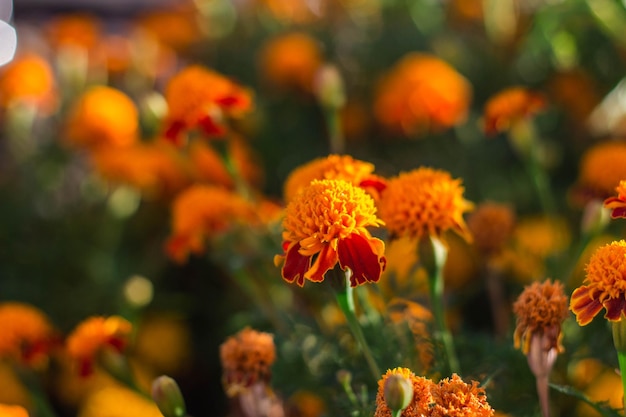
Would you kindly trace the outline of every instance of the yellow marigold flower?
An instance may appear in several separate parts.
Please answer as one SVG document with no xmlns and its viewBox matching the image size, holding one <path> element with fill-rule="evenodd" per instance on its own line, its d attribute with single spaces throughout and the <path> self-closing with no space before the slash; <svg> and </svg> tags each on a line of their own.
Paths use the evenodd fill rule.
<svg viewBox="0 0 626 417">
<path fill-rule="evenodd" d="M 186 261 L 190 253 L 200 254 L 204 251 L 206 239 L 225 231 L 237 222 L 246 223 L 251 223 L 258 220 L 256 216 L 252 204 L 233 192 L 216 186 L 198 184 L 190 187 L 178 194 L 172 205 L 171 234 L 167 243 L 166 250 L 171 259 L 181 263 Z"/>
<path fill-rule="evenodd" d="M 400 60 L 383 79 L 378 88 L 374 106 L 375 116 L 380 123 L 393 131 L 409 135 L 446 129 L 465 121 L 472 95 L 472 87 L 466 79 L 447 63 L 434 56 L 420 53 L 410 53 Z"/>
<path fill-rule="evenodd" d="M 590 259 L 586 269 L 586 277 L 582 286 L 575 289 L 571 296 L 570 309 L 576 315 L 576 319 L 580 326 L 587 325 L 604 307 L 606 311 L 604 316 L 607 320 L 615 322 L 622 320 L 622 315 L 626 310 L 626 261 L 626 241 L 620 239 L 597 249 Z"/>
<path fill-rule="evenodd" d="M 487 401 L 486 394 L 484 388 L 480 388 L 478 381 L 472 381 L 471 384 L 465 383 L 457 374 L 453 374 L 451 378 L 445 378 L 432 388 L 432 397 L 435 404 L 427 416 L 434 417 L 490 417 L 494 415 L 494 411 Z"/>
<path fill-rule="evenodd" d="M 0 416 L 5 417 L 28 417 L 29 415 L 27 411 L 24 407 L 17 405 L 12 405 L 0 404 Z"/>
<path fill-rule="evenodd" d="M 193 65 L 183 69 L 170 80 L 166 87 L 165 96 L 168 106 L 168 113 L 165 123 L 165 136 L 176 143 L 180 142 L 180 134 L 185 131 L 198 128 L 209 137 L 219 137 L 227 131 L 224 122 L 227 117 L 237 117 L 250 109 L 252 105 L 251 93 L 223 75 L 199 65 Z"/>
<path fill-rule="evenodd" d="M 146 399 L 145 397 L 127 388 L 117 385 L 111 385 L 98 390 L 87 397 L 82 404 L 77 417 L 163 417 L 155 403 Z"/>
<path fill-rule="evenodd" d="M 513 305 L 513 310 L 518 320 L 514 334 L 514 343 L 516 348 L 521 348 L 524 354 L 529 354 L 532 336 L 541 335 L 548 343 L 541 347 L 547 350 L 556 348 L 558 352 L 562 352 L 563 348 L 560 342 L 561 336 L 561 324 L 568 315 L 568 299 L 563 290 L 563 285 L 558 281 L 552 282 L 548 280 L 542 283 L 536 282 L 526 286 Z"/>
<path fill-rule="evenodd" d="M 78 363 L 80 375 L 87 376 L 93 372 L 93 367 L 96 356 L 100 350 L 106 347 L 110 348 L 116 351 L 121 352 L 125 349 L 132 330 L 132 326 L 130 322 L 118 316 L 103 317 L 95 316 L 86 319 L 78 324 L 66 340 L 66 347 L 69 355 Z"/>
<path fill-rule="evenodd" d="M 74 13 L 61 15 L 49 21 L 45 29 L 48 41 L 56 48 L 71 46 L 72 47 L 79 47 L 88 51 L 95 49 L 101 37 L 101 22 L 96 16 L 84 13 Z"/>
<path fill-rule="evenodd" d="M 293 88 L 305 92 L 312 92 L 314 76 L 323 63 L 323 59 L 319 42 L 304 32 L 292 32 L 277 36 L 267 41 L 260 52 L 259 63 L 261 74 L 273 87 L 286 88 Z"/>
<path fill-rule="evenodd" d="M 422 167 L 408 172 L 402 173 L 396 177 L 389 179 L 379 202 L 380 215 L 393 238 L 405 236 L 415 239 L 419 239 L 429 235 L 439 237 L 447 230 L 452 229 L 467 240 L 471 240 L 471 236 L 463 218 L 463 213 L 473 208 L 473 204 L 463 198 L 464 189 L 460 179 L 454 179 L 445 171 Z"/>
<path fill-rule="evenodd" d="M 284 200 L 288 202 L 292 200 L 296 195 L 310 184 L 312 180 L 326 180 L 335 179 L 348 181 L 369 191 L 375 196 L 384 189 L 385 185 L 383 180 L 373 174 L 375 168 L 373 164 L 355 159 L 348 155 L 340 155 L 332 154 L 328 156 L 315 159 L 294 169 L 289 175 L 284 184 L 283 192 Z"/>
<path fill-rule="evenodd" d="M 583 195 L 581 199 L 586 200 L 590 197 L 594 197 L 602 199 L 610 197 L 622 179 L 626 179 L 626 166 L 623 162 L 626 158 L 626 142 L 618 141 L 605 141 L 589 148 L 583 155 L 581 159 L 577 184 L 579 189 L 579 194 Z"/>
<path fill-rule="evenodd" d="M 47 359 L 49 351 L 57 342 L 57 337 L 51 324 L 43 312 L 31 305 L 18 302 L 5 302 L 0 304 L 0 350 L 0 359 L 4 358 L 35 367 L 43 366 Z"/>
<path fill-rule="evenodd" d="M 615 189 L 618 195 L 617 197 L 611 197 L 607 198 L 604 202 L 604 207 L 611 209 L 611 216 L 613 219 L 620 218 L 626 218 L 626 180 L 620 180 L 619 184 Z"/>
<path fill-rule="evenodd" d="M 540 94 L 529 90 L 523 87 L 515 86 L 501 91 L 488 100 L 485 106 L 483 118 L 483 128 L 486 134 L 493 135 L 509 129 L 515 122 L 532 116 L 546 107 L 546 99 Z"/>
<path fill-rule="evenodd" d="M 67 122 L 66 139 L 69 144 L 81 148 L 92 149 L 111 147 L 118 148 L 132 145 L 137 142 L 139 131 L 138 110 L 133 101 L 122 91 L 107 86 L 95 86 L 86 91 L 72 108 Z"/>
<path fill-rule="evenodd" d="M 288 204 L 283 222 L 283 245 L 284 255 L 275 257 L 276 265 L 284 262 L 282 269 L 282 277 L 290 283 L 296 281 L 299 286 L 303 286 L 306 279 L 316 282 L 323 282 L 325 273 L 331 269 L 338 263 L 343 270 L 350 269 L 352 273 L 350 279 L 352 287 L 369 282 L 377 282 L 385 266 L 384 243 L 379 239 L 373 238 L 366 227 L 384 224 L 376 215 L 374 200 L 364 190 L 344 180 L 315 180 Z"/>
<path fill-rule="evenodd" d="M 500 251 L 511 237 L 512 237 L 515 225 L 515 214 L 510 206 L 493 202 L 487 202 L 479 205 L 475 211 L 468 217 L 468 226 L 474 239 L 474 244 L 483 254 L 489 254 Z"/>
<path fill-rule="evenodd" d="M 55 81 L 52 69 L 47 61 L 40 56 L 32 53 L 27 53 L 17 57 L 11 62 L 0 68 L 0 107 L 6 108 L 13 104 L 22 103 L 30 104 L 35 106 L 46 113 L 50 112 L 56 106 L 56 98 Z"/>
<path fill-rule="evenodd" d="M 223 370 L 223 382 L 228 396 L 235 396 L 258 381 L 269 381 L 271 374 L 271 365 L 275 362 L 276 352 L 272 334 L 258 331 L 246 327 L 226 340 L 220 347 L 220 358 Z"/>
<path fill-rule="evenodd" d="M 398 367 L 394 369 L 389 369 L 378 382 L 378 389 L 376 399 L 376 409 L 373 417 L 392 417 L 392 411 L 386 404 L 384 396 L 384 389 L 385 383 L 390 376 L 395 375 L 399 375 L 411 381 L 413 388 L 413 397 L 409 405 L 405 408 L 401 414 L 402 417 L 420 417 L 424 415 L 429 415 L 430 406 L 433 399 L 431 394 L 431 390 L 434 386 L 433 382 L 429 379 L 416 376 L 410 369 Z"/>
</svg>

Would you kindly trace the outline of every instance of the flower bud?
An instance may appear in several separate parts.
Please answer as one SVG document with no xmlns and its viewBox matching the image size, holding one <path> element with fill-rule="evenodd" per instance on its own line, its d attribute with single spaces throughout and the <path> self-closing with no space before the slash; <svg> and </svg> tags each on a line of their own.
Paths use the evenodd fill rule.
<svg viewBox="0 0 626 417">
<path fill-rule="evenodd" d="M 186 414 L 186 408 L 184 400 L 178 385 L 171 377 L 163 375 L 155 379 L 152 384 L 151 394 L 153 399 L 164 417 L 184 417 Z"/>
<path fill-rule="evenodd" d="M 314 83 L 314 92 L 323 108 L 335 110 L 342 108 L 345 104 L 346 98 L 343 80 L 337 68 L 331 64 L 327 64 L 318 70 Z"/>
<path fill-rule="evenodd" d="M 388 377 L 384 385 L 384 398 L 388 408 L 392 410 L 392 412 L 396 412 L 404 410 L 411 403 L 413 396 L 413 387 L 411 381 L 407 378 L 401 375 L 393 374 Z"/>
</svg>

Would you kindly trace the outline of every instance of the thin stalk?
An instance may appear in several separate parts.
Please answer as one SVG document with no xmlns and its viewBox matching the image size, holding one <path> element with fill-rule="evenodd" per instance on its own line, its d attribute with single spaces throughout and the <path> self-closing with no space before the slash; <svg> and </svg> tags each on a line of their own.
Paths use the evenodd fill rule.
<svg viewBox="0 0 626 417">
<path fill-rule="evenodd" d="M 618 350 L 618 359 L 620 371 L 620 373 L 622 381 L 622 386 L 624 394 L 623 400 L 623 402 L 626 397 L 626 352 L 619 352 Z M 626 404 L 622 404 L 624 405 L 622 406 L 626 408 Z"/>
<path fill-rule="evenodd" d="M 496 268 L 488 264 L 486 268 L 486 282 L 487 290 L 490 302 L 496 336 L 500 338 L 504 338 L 508 332 L 509 324 L 508 316 L 509 312 L 505 301 L 504 290 L 501 276 Z"/>
<path fill-rule="evenodd" d="M 340 115 L 338 109 L 335 108 L 331 109 L 326 109 L 324 112 L 329 138 L 330 152 L 336 154 L 342 154 L 345 150 L 345 141 L 343 133 L 341 126 L 341 122 Z"/>
<path fill-rule="evenodd" d="M 536 378 L 536 386 L 539 399 L 542 417 L 550 417 L 550 412 L 549 389 L 549 381 L 548 374 L 546 374 Z"/>
</svg>

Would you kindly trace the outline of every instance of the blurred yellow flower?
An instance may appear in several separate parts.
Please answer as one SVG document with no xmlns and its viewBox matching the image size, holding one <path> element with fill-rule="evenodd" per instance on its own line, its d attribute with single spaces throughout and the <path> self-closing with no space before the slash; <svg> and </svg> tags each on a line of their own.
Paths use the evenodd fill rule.
<svg viewBox="0 0 626 417">
<path fill-rule="evenodd" d="M 579 193 L 583 194 L 583 199 L 593 197 L 604 199 L 611 196 L 621 180 L 626 179 L 626 166 L 623 162 L 626 158 L 626 142 L 614 140 L 599 142 L 587 149 L 581 158 L 577 183 L 577 188 L 580 189 Z"/>
<path fill-rule="evenodd" d="M 626 264 L 624 260 L 626 256 L 626 241 L 619 240 L 598 248 L 589 261 L 586 268 L 586 277 L 582 286 L 575 289 L 571 296 L 570 308 L 575 315 L 578 323 L 582 326 L 589 324 L 596 315 L 604 308 L 606 312 L 604 316 L 607 320 L 615 322 L 621 320 L 626 309 Z"/>
<path fill-rule="evenodd" d="M 375 117 L 384 126 L 394 132 L 412 135 L 447 129 L 465 121 L 468 110 L 472 97 L 472 87 L 466 79 L 447 63 L 432 55 L 417 53 L 410 53 L 402 58 L 389 72 L 382 80 L 378 86 L 374 106 Z"/>
<path fill-rule="evenodd" d="M 465 383 L 457 374 L 453 374 L 451 378 L 445 378 L 432 388 L 432 397 L 435 404 L 428 415 L 432 417 L 490 417 L 495 413 L 487 401 L 485 389 L 480 387 L 478 382 Z"/>
<path fill-rule="evenodd" d="M 427 236 L 441 237 L 445 231 L 452 229 L 467 240 L 471 240 L 471 236 L 463 218 L 464 212 L 473 209 L 473 204 L 463 198 L 464 189 L 460 179 L 454 179 L 445 171 L 422 167 L 411 171 L 402 173 L 388 180 L 387 185 L 378 203 L 381 217 L 384 222 L 392 238 L 406 236 L 418 240 Z"/>
<path fill-rule="evenodd" d="M 384 223 L 376 217 L 375 201 L 364 190 L 344 180 L 314 180 L 310 185 L 297 194 L 287 206 L 283 223 L 283 255 L 277 255 L 274 262 L 278 265 L 282 264 L 282 277 L 290 283 L 296 281 L 299 286 L 303 286 L 306 279 L 315 282 L 323 282 L 325 273 L 334 267 L 338 262 L 342 270 L 350 269 L 351 273 L 350 281 L 352 287 L 369 282 L 377 282 L 385 266 L 384 243 L 379 239 L 373 238 L 367 228 L 371 226 L 375 227 Z"/>
<path fill-rule="evenodd" d="M 276 357 L 276 350 L 272 334 L 258 331 L 247 327 L 227 339 L 220 346 L 220 358 L 223 370 L 223 382 L 227 396 L 233 397 L 259 381 L 269 382 L 271 374 L 271 367 Z"/>
<path fill-rule="evenodd" d="M 603 367 L 603 369 L 589 384 L 582 393 L 591 401 L 596 402 L 603 402 L 612 408 L 617 409 L 622 409 L 624 393 L 620 375 L 616 372 L 614 368 Z M 576 410 L 576 417 L 601 417 L 600 413 L 585 402 L 579 401 Z"/>
<path fill-rule="evenodd" d="M 486 134 L 493 135 L 508 130 L 512 125 L 518 121 L 532 116 L 542 110 L 546 107 L 546 99 L 540 94 L 519 86 L 514 86 L 501 91 L 489 99 L 485 105 L 483 117 L 483 128 Z"/>
<path fill-rule="evenodd" d="M 55 79 L 51 65 L 42 57 L 33 53 L 25 53 L 18 56 L 11 62 L 0 68 L 0 108 L 7 108 L 12 105 L 19 104 L 27 104 L 35 106 L 45 114 L 49 113 L 55 108 L 57 103 Z"/>
<path fill-rule="evenodd" d="M 468 227 L 474 239 L 473 244 L 482 254 L 489 255 L 501 251 L 509 240 L 513 235 L 516 220 L 514 211 L 509 205 L 492 202 L 486 202 L 478 205 L 477 209 L 468 216 Z"/>
<path fill-rule="evenodd" d="M 387 405 L 385 400 L 384 389 L 386 381 L 393 375 L 399 375 L 409 380 L 413 387 L 413 396 L 410 403 L 401 414 L 402 417 L 420 417 L 424 415 L 429 415 L 430 406 L 433 400 L 431 394 L 431 390 L 434 385 L 431 380 L 420 376 L 416 376 L 412 371 L 407 368 L 398 367 L 387 371 L 378 382 L 378 389 L 376 399 L 376 409 L 373 417 L 392 417 L 392 411 Z"/>
<path fill-rule="evenodd" d="M 78 417 L 163 417 L 155 403 L 146 399 L 145 397 L 125 387 L 115 385 L 106 387 L 96 391 L 87 397 L 79 410 Z"/>
<path fill-rule="evenodd" d="M 0 416 L 5 417 L 28 417 L 29 415 L 26 409 L 19 405 L 12 405 L 0 404 Z"/>
<path fill-rule="evenodd" d="M 68 336 L 66 342 L 67 353 L 77 362 L 80 376 L 87 376 L 92 373 L 97 354 L 101 349 L 110 348 L 118 352 L 122 352 L 128 343 L 130 335 L 132 331 L 132 326 L 130 322 L 118 316 L 103 317 L 97 316 L 92 316 L 80 322 Z"/>
<path fill-rule="evenodd" d="M 139 133 L 138 110 L 133 101 L 122 91 L 107 86 L 95 86 L 84 92 L 72 108 L 66 122 L 66 141 L 70 146 L 91 150 L 101 148 L 119 148 L 129 146 L 137 142 Z"/>
</svg>

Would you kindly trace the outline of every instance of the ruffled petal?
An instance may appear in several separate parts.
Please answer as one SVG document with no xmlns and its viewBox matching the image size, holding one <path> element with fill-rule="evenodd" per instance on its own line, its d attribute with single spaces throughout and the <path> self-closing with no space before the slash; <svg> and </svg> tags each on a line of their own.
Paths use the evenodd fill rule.
<svg viewBox="0 0 626 417">
<path fill-rule="evenodd" d="M 296 243 L 291 245 L 286 252 L 285 258 L 285 262 L 282 269 L 282 275 L 284 279 L 290 283 L 292 283 L 297 280 L 297 284 L 302 287 L 305 281 L 305 273 L 310 268 L 311 258 L 310 256 L 304 256 L 299 253 L 300 243 Z"/>
<path fill-rule="evenodd" d="M 604 301 L 603 305 L 606 310 L 605 318 L 611 321 L 617 321 L 621 319 L 622 313 L 626 308 L 626 299 L 622 297 L 623 298 L 618 298 L 608 299 Z"/>
<path fill-rule="evenodd" d="M 338 242 L 338 252 L 341 269 L 350 268 L 352 272 L 351 279 L 351 285 L 352 287 L 369 282 L 377 282 L 384 268 L 386 261 L 381 250 L 384 246 L 380 240 L 375 238 L 368 239 L 358 234 L 352 234 L 346 238 L 342 239 Z"/>
<path fill-rule="evenodd" d="M 570 302 L 570 309 L 575 313 L 578 324 L 582 326 L 590 323 L 602 308 L 602 303 L 596 298 L 591 296 L 590 291 L 591 293 L 590 287 L 586 286 L 581 286 L 575 290 L 572 294 Z"/>
<path fill-rule="evenodd" d="M 338 255 L 336 250 L 334 250 L 330 244 L 326 244 L 318 254 L 310 269 L 306 272 L 305 277 L 315 282 L 320 282 L 324 280 L 324 276 L 326 272 L 334 267 L 338 260 Z"/>
</svg>

